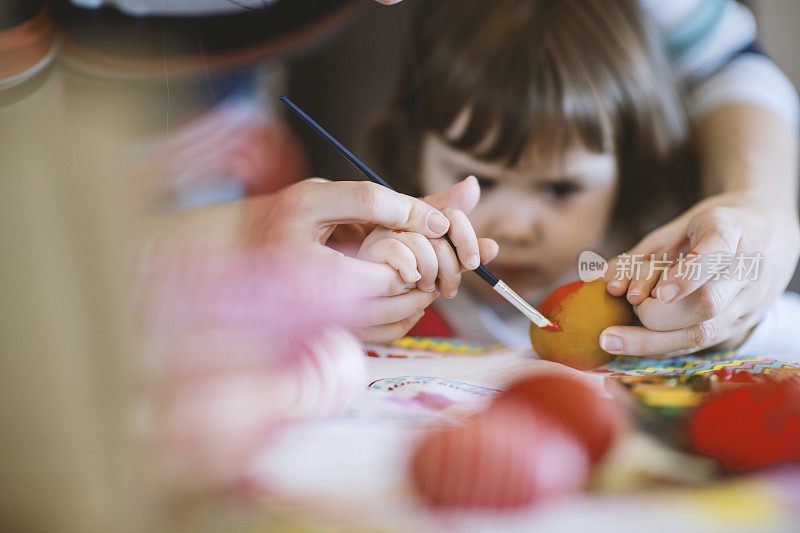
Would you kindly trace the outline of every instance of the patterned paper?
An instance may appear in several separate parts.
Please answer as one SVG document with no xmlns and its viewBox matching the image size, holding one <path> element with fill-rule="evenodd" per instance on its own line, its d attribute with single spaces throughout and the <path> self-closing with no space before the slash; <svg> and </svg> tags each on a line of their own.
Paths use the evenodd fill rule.
<svg viewBox="0 0 800 533">
<path fill-rule="evenodd" d="M 368 394 L 359 411 L 361 417 L 401 420 L 421 424 L 451 424 L 460 422 L 466 417 L 485 408 L 494 396 L 501 392 L 497 390 L 446 379 L 430 377 L 406 376 L 378 380 L 370 384 Z"/>
</svg>

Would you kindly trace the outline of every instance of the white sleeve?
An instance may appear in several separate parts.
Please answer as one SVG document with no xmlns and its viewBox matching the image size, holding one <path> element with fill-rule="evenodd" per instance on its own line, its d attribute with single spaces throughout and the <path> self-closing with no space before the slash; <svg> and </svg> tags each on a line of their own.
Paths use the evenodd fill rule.
<svg viewBox="0 0 800 533">
<path fill-rule="evenodd" d="M 800 362 L 800 295 L 792 292 L 786 292 L 778 299 L 758 325 L 753 330 L 746 341 L 735 353 L 744 356 L 766 356 L 780 359 L 789 362 Z"/>
<path fill-rule="evenodd" d="M 694 120 L 718 107 L 733 103 L 752 103 L 772 111 L 783 118 L 795 132 L 800 122 L 800 106 L 795 88 L 775 63 L 755 49 L 757 35 L 755 18 L 747 8 L 735 0 L 640 0 L 642 6 L 657 28 L 661 31 L 673 70 L 686 93 L 689 113 Z"/>
<path fill-rule="evenodd" d="M 748 53 L 739 55 L 720 70 L 694 87 L 688 94 L 688 110 L 692 118 L 701 117 L 712 110 L 726 104 L 737 103 L 750 103 L 766 108 L 784 119 L 793 131 L 797 131 L 800 120 L 800 106 L 797 93 L 791 81 L 769 58 L 759 54 Z"/>
</svg>

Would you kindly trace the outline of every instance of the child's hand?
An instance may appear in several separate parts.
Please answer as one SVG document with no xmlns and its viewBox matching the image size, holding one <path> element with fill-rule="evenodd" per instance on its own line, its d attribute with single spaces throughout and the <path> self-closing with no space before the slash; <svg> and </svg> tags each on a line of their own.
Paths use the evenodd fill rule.
<svg viewBox="0 0 800 533">
<path fill-rule="evenodd" d="M 457 254 L 443 238 L 429 239 L 418 233 L 378 228 L 368 235 L 361 245 L 357 258 L 379 263 L 385 263 L 396 270 L 409 292 L 405 294 L 385 297 L 386 309 L 393 309 L 383 321 L 375 320 L 359 336 L 367 342 L 381 342 L 395 339 L 405 334 L 421 317 L 424 310 L 440 293 L 448 298 L 454 297 L 460 284 L 462 272 L 475 269 L 482 262 L 488 262 L 497 255 L 497 245 L 492 239 L 478 239 L 465 213 L 471 211 L 479 197 L 479 189 L 475 178 L 469 178 L 444 191 L 423 199 L 429 204 L 437 207 L 448 218 L 450 225 L 448 234 L 457 249 Z"/>
<path fill-rule="evenodd" d="M 438 288 L 439 292 L 447 298 L 454 297 L 460 284 L 462 272 L 475 269 L 481 263 L 479 242 L 465 214 L 457 209 L 440 209 L 450 221 L 450 237 L 457 249 L 457 254 L 443 238 L 429 239 L 417 233 L 381 228 L 377 228 L 370 233 L 363 242 L 357 258 L 374 262 L 387 264 L 396 270 L 404 282 L 426 292 L 430 292 Z"/>
<path fill-rule="evenodd" d="M 618 354 L 671 356 L 695 352 L 708 348 L 733 349 L 741 345 L 772 303 L 785 289 L 797 262 L 800 239 L 796 217 L 785 210 L 765 206 L 744 195 L 727 194 L 709 198 L 666 225 L 651 233 L 629 252 L 627 257 L 620 256 L 610 263 L 606 276 L 609 283 L 609 292 L 615 295 L 626 294 L 644 327 L 616 327 L 605 329 L 600 342 L 607 351 Z M 645 262 L 637 278 L 633 269 L 619 268 L 623 261 L 628 265 L 635 254 L 649 258 L 652 253 L 659 263 L 665 252 L 672 263 L 664 262 L 662 271 Z M 614 279 L 622 270 L 628 270 L 622 279 Z"/>
</svg>

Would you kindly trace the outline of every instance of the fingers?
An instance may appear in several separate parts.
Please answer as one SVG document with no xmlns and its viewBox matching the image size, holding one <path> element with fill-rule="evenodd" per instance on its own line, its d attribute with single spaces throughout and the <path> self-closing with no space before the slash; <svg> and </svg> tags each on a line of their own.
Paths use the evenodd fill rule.
<svg viewBox="0 0 800 533">
<path fill-rule="evenodd" d="M 478 244 L 480 252 L 481 262 L 485 264 L 491 262 L 498 255 L 499 251 L 499 246 L 497 242 L 492 239 L 488 238 L 478 238 Z"/>
<path fill-rule="evenodd" d="M 654 331 L 644 327 L 632 326 L 615 326 L 604 330 L 600 338 L 600 345 L 605 351 L 617 355 L 630 355 L 668 357 L 696 352 L 720 343 L 730 336 L 732 326 L 739 321 L 743 314 L 743 299 L 738 299 L 724 311 L 713 318 L 684 328 L 668 331 Z"/>
<path fill-rule="evenodd" d="M 653 267 L 653 258 L 646 258 L 647 260 L 643 261 L 640 276 L 630 279 L 627 290 L 627 300 L 633 305 L 640 305 L 647 299 L 660 277 L 661 272 Z"/>
<path fill-rule="evenodd" d="M 457 209 L 467 214 L 471 212 L 477 204 L 480 198 L 480 188 L 477 180 L 473 175 L 454 185 L 444 190 L 432 195 L 423 198 L 423 201 L 439 209 L 448 208 Z"/>
<path fill-rule="evenodd" d="M 478 242 L 477 237 L 473 228 L 465 213 L 457 209 L 444 208 L 442 211 L 450 222 L 450 228 L 448 235 L 452 241 L 456 248 L 458 259 L 466 270 L 473 270 L 480 265 L 480 259 Z"/>
<path fill-rule="evenodd" d="M 724 313 L 741 293 L 746 281 L 718 280 L 720 281 L 710 281 L 683 299 L 666 304 L 654 298 L 649 298 L 636 308 L 636 314 L 644 326 L 651 330 L 658 331 L 670 331 L 689 327 L 715 318 Z"/>
<path fill-rule="evenodd" d="M 729 274 L 729 266 L 733 262 L 742 234 L 742 227 L 734 210 L 726 207 L 713 207 L 701 212 L 690 220 L 687 229 L 691 251 L 669 269 L 655 287 L 654 294 L 661 302 L 667 303 L 683 298 L 695 291 L 709 280 Z"/>
<path fill-rule="evenodd" d="M 451 246 L 443 239 L 431 239 L 436 254 L 439 266 L 438 279 L 438 290 L 446 299 L 455 298 L 462 279 L 462 273 L 464 270 Z M 499 250 L 499 246 L 494 240 L 486 238 L 487 239 L 478 239 L 477 243 L 480 253 L 480 261 L 484 263 L 488 263 L 496 257 Z"/>
<path fill-rule="evenodd" d="M 424 314 L 424 309 L 400 321 L 394 323 L 369 327 L 359 329 L 356 333 L 363 342 L 370 343 L 384 343 L 393 341 L 406 335 L 411 328 L 421 319 Z"/>
<path fill-rule="evenodd" d="M 338 276 L 347 277 L 341 281 L 353 290 L 352 296 L 356 298 L 389 297 L 407 293 L 417 285 L 405 282 L 395 269 L 384 263 L 376 263 L 348 257 L 331 250 L 332 270 Z"/>
<path fill-rule="evenodd" d="M 443 238 L 438 239 L 434 239 L 430 241 L 436 254 L 439 266 L 438 275 L 438 290 L 444 297 L 449 299 L 455 297 L 461 281 L 461 266 L 455 253 L 450 246 Z"/>
<path fill-rule="evenodd" d="M 392 238 L 382 238 L 372 243 L 367 247 L 361 250 L 358 255 L 359 259 L 375 262 L 384 262 L 393 268 L 398 272 L 405 283 L 414 284 L 421 279 L 421 275 L 417 270 L 417 259 L 411 249 L 399 240 Z"/>
<path fill-rule="evenodd" d="M 441 237 L 449 228 L 449 221 L 440 211 L 418 199 L 398 193 L 380 185 L 369 182 L 315 182 L 306 181 L 295 184 L 280 193 L 281 211 L 284 217 L 299 217 L 315 227 L 346 223 L 370 223 L 394 229 L 416 232 L 430 238 Z"/>
<path fill-rule="evenodd" d="M 605 277 L 608 282 L 608 292 L 615 296 L 621 296 L 626 295 L 627 300 L 633 305 L 639 305 L 647 298 L 663 274 L 672 262 L 669 253 L 643 253 L 635 249 L 628 253 L 622 254 L 610 261 Z"/>
<path fill-rule="evenodd" d="M 643 263 L 646 258 L 661 258 L 666 251 L 669 256 L 676 256 L 682 241 L 684 237 L 680 221 L 673 221 L 649 234 L 629 251 L 614 258 L 609 262 L 605 277 L 608 284 L 608 292 L 615 296 L 620 296 L 629 291 L 632 280 L 642 277 L 643 273 L 648 275 L 650 266 Z M 651 291 L 643 292 L 649 284 L 644 283 L 636 285 L 641 294 L 632 294 L 632 300 L 640 303 Z M 650 275 L 644 276 L 650 279 Z"/>
<path fill-rule="evenodd" d="M 417 290 L 412 290 L 405 294 L 391 297 L 367 299 L 364 309 L 358 318 L 356 326 L 363 327 L 390 324 L 403 320 L 429 306 L 438 295 L 438 291 L 428 292 Z"/>
<path fill-rule="evenodd" d="M 392 233 L 392 238 L 405 245 L 412 253 L 415 258 L 417 272 L 421 275 L 417 282 L 417 286 L 420 290 L 428 292 L 435 290 L 436 286 L 436 281 L 439 271 L 439 262 L 437 254 L 434 249 L 432 241 L 417 233 L 408 232 Z"/>
</svg>

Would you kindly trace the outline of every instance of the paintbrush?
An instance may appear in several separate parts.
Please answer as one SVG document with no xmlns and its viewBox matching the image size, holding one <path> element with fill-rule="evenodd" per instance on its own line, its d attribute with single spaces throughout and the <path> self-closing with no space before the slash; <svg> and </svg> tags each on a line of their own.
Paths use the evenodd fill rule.
<svg viewBox="0 0 800 533">
<path fill-rule="evenodd" d="M 538 327 L 548 329 L 560 329 L 528 303 L 493 273 L 485 265 L 481 264 L 473 271 L 479 276 L 499 294 L 521 312 Z M 284 95 L 280 95 L 280 100 L 307 125 L 330 144 L 333 148 L 372 181 L 390 189 L 394 190 L 391 186 L 373 171 L 294 103 Z M 455 251 L 456 247 L 446 233 L 443 237 Z"/>
</svg>

